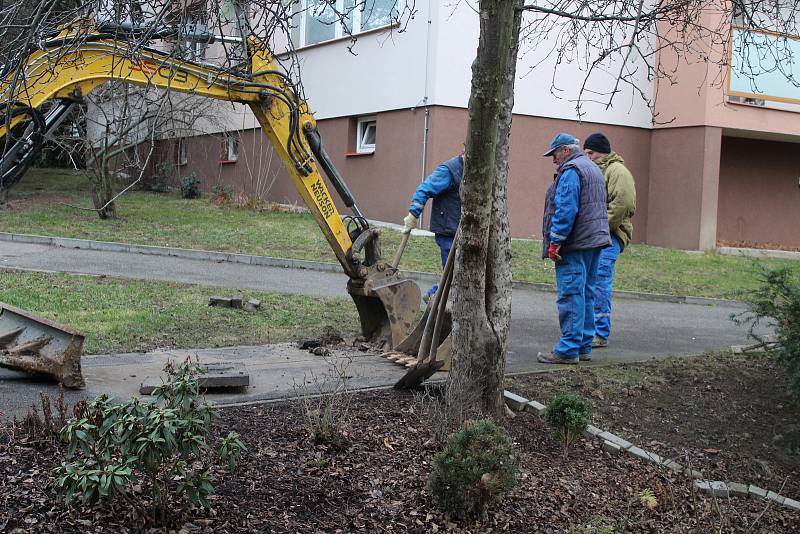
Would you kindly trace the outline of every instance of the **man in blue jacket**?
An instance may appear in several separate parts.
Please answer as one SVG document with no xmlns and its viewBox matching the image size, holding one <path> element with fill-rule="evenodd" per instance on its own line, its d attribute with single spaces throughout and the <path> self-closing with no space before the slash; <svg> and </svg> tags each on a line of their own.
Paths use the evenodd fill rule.
<svg viewBox="0 0 800 534">
<path fill-rule="evenodd" d="M 461 204 L 459 192 L 463 173 L 463 161 L 464 151 L 462 153 L 440 164 L 417 188 L 412 197 L 409 213 L 404 219 L 404 233 L 409 233 L 418 226 L 419 217 L 428 199 L 432 197 L 433 201 L 430 224 L 430 231 L 435 234 L 435 240 L 440 249 L 441 261 L 444 266 L 452 245 L 455 234 L 459 224 L 461 212 Z M 424 295 L 426 302 L 436 291 L 438 286 L 434 285 Z"/>
<path fill-rule="evenodd" d="M 558 308 L 561 336 L 550 354 L 539 353 L 537 358 L 539 362 L 573 364 L 589 360 L 595 331 L 593 289 L 601 250 L 610 244 L 606 199 L 606 189 L 602 171 L 582 151 L 578 140 L 570 134 L 560 133 L 553 138 L 544 156 L 552 156 L 557 169 L 555 179 L 547 191 L 543 221 L 543 258 L 550 258 L 555 264 Z"/>
</svg>

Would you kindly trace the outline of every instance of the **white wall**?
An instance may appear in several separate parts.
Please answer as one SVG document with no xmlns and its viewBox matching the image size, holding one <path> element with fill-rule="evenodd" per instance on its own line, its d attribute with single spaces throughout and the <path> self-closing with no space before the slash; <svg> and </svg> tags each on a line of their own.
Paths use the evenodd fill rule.
<svg viewBox="0 0 800 534">
<path fill-rule="evenodd" d="M 575 120 L 579 119 L 575 104 L 586 73 L 579 64 L 561 64 L 554 79 L 554 71 L 558 54 L 551 37 L 545 42 L 534 42 L 523 40 L 518 61 L 514 112 L 518 114 Z M 476 1 L 445 0 L 445 4 L 439 8 L 437 22 L 439 32 L 436 44 L 435 65 L 435 104 L 466 107 L 470 92 L 471 64 L 477 53 L 479 26 Z M 611 108 L 606 110 L 606 96 L 602 102 L 584 102 L 582 121 L 642 127 L 651 126 L 651 113 L 643 99 L 627 84 L 620 87 L 622 92 L 615 97 Z M 621 65 L 617 62 L 604 72 L 596 71 L 587 86 L 599 92 L 609 92 L 614 86 L 614 80 Z M 652 82 L 647 81 L 645 70 L 639 59 L 637 85 L 648 98 L 652 96 Z"/>
<path fill-rule="evenodd" d="M 347 48 L 352 44 L 346 39 L 301 49 L 298 53 L 302 82 L 312 111 L 318 119 L 367 114 L 389 110 L 414 107 L 420 104 L 425 94 L 425 66 L 427 6 L 418 4 L 421 10 L 403 32 L 399 33 L 396 28 L 359 35 L 351 53 Z"/>
<path fill-rule="evenodd" d="M 384 111 L 422 106 L 426 95 L 428 104 L 467 108 L 470 90 L 471 64 L 476 54 L 479 30 L 476 0 L 423 0 L 415 2 L 418 11 L 401 34 L 396 29 L 359 35 L 351 53 L 348 48 L 351 44 L 347 38 L 301 49 L 297 53 L 305 95 L 315 116 L 320 119 L 369 114 Z M 652 98 L 653 84 L 646 79 L 646 69 L 639 58 L 637 66 L 637 90 L 625 84 L 621 85 L 611 107 L 606 109 L 607 97 L 591 96 L 582 105 L 582 116 L 577 115 L 576 104 L 586 73 L 580 61 L 560 64 L 555 79 L 553 74 L 558 56 L 551 42 L 539 43 L 523 41 L 518 62 L 514 112 L 519 114 L 650 128 L 652 115 L 638 89 L 648 98 Z M 586 87 L 597 92 L 608 92 L 613 88 L 620 65 L 619 61 L 592 75 Z M 244 128 L 257 126 L 249 111 L 231 113 L 230 122 Z"/>
</svg>

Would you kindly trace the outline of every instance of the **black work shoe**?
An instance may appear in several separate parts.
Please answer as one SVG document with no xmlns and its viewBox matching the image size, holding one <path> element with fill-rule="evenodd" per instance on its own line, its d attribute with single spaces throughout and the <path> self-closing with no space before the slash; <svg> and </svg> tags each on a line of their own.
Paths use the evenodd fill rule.
<svg viewBox="0 0 800 534">
<path fill-rule="evenodd" d="M 604 348 L 608 347 L 608 340 L 598 335 L 595 335 L 592 342 L 592 347 L 593 349 L 598 348 Z"/>
<path fill-rule="evenodd" d="M 537 356 L 537 361 L 543 363 L 556 364 L 560 364 L 573 365 L 578 364 L 580 358 L 574 358 L 563 356 L 557 353 L 553 352 L 547 354 L 539 352 Z"/>
</svg>

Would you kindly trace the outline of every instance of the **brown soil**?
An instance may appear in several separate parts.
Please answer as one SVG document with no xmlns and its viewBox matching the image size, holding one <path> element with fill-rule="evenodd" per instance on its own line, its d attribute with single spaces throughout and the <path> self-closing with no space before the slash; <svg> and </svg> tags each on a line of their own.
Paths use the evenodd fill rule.
<svg viewBox="0 0 800 534">
<path fill-rule="evenodd" d="M 297 404 L 251 406 L 222 410 L 215 432 L 239 431 L 248 450 L 235 474 L 217 474 L 211 511 L 197 510 L 175 522 L 174 529 L 183 532 L 445 532 L 574 532 L 582 534 L 600 532 L 600 527 L 613 527 L 615 532 L 748 532 L 794 532 L 800 521 L 800 514 L 753 499 L 716 500 L 693 492 L 690 480 L 628 456 L 611 456 L 597 448 L 597 443 L 581 440 L 566 454 L 540 419 L 527 411 L 505 422 L 522 457 L 519 486 L 480 521 L 455 523 L 436 511 L 425 486 L 433 454 L 438 450 L 429 428 L 430 418 L 411 394 L 391 390 L 357 394 L 341 424 L 349 445 L 339 451 L 311 442 L 304 428 L 302 411 Z M 64 447 L 47 438 L 31 436 L 22 424 L 0 430 L 0 532 L 134 532 L 146 530 L 144 520 L 127 504 L 106 504 L 93 508 L 66 508 L 51 490 L 53 468 L 63 459 Z M 653 492 L 659 503 L 651 510 L 641 504 L 638 494 L 646 488 Z M 529 380 L 534 387 L 547 378 L 538 376 Z M 518 387 L 526 381 L 515 379 Z"/>
<path fill-rule="evenodd" d="M 510 380 L 509 389 L 526 397 L 545 403 L 560 390 L 573 391 L 590 400 L 593 406 L 593 424 L 611 431 L 634 443 L 702 471 L 707 478 L 753 484 L 800 500 L 800 407 L 789 397 L 785 373 L 767 355 L 737 356 L 726 354 L 713 354 L 697 358 L 677 358 L 637 365 L 627 365 L 517 377 Z M 592 353 L 602 359 L 602 349 Z"/>
</svg>

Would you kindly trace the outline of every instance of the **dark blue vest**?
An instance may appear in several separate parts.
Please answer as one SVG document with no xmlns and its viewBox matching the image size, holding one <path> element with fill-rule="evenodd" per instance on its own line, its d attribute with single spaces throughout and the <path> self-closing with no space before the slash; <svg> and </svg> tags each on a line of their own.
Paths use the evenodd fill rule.
<svg viewBox="0 0 800 534">
<path fill-rule="evenodd" d="M 430 231 L 439 235 L 454 236 L 458 227 L 461 214 L 460 185 L 463 173 L 463 161 L 460 155 L 448 160 L 443 163 L 448 169 L 452 177 L 452 182 L 449 188 L 433 198 L 430 226 Z"/>
<path fill-rule="evenodd" d="M 579 153 L 572 156 L 558 167 L 556 178 L 547 191 L 543 224 L 543 258 L 547 258 L 547 249 L 550 243 L 550 228 L 555 209 L 554 203 L 556 188 L 563 173 L 568 169 L 572 168 L 579 174 L 581 187 L 578 212 L 570 234 L 562 243 L 561 252 L 566 252 L 607 246 L 611 244 L 608 223 L 606 191 L 603 173 L 585 154 Z"/>
</svg>

